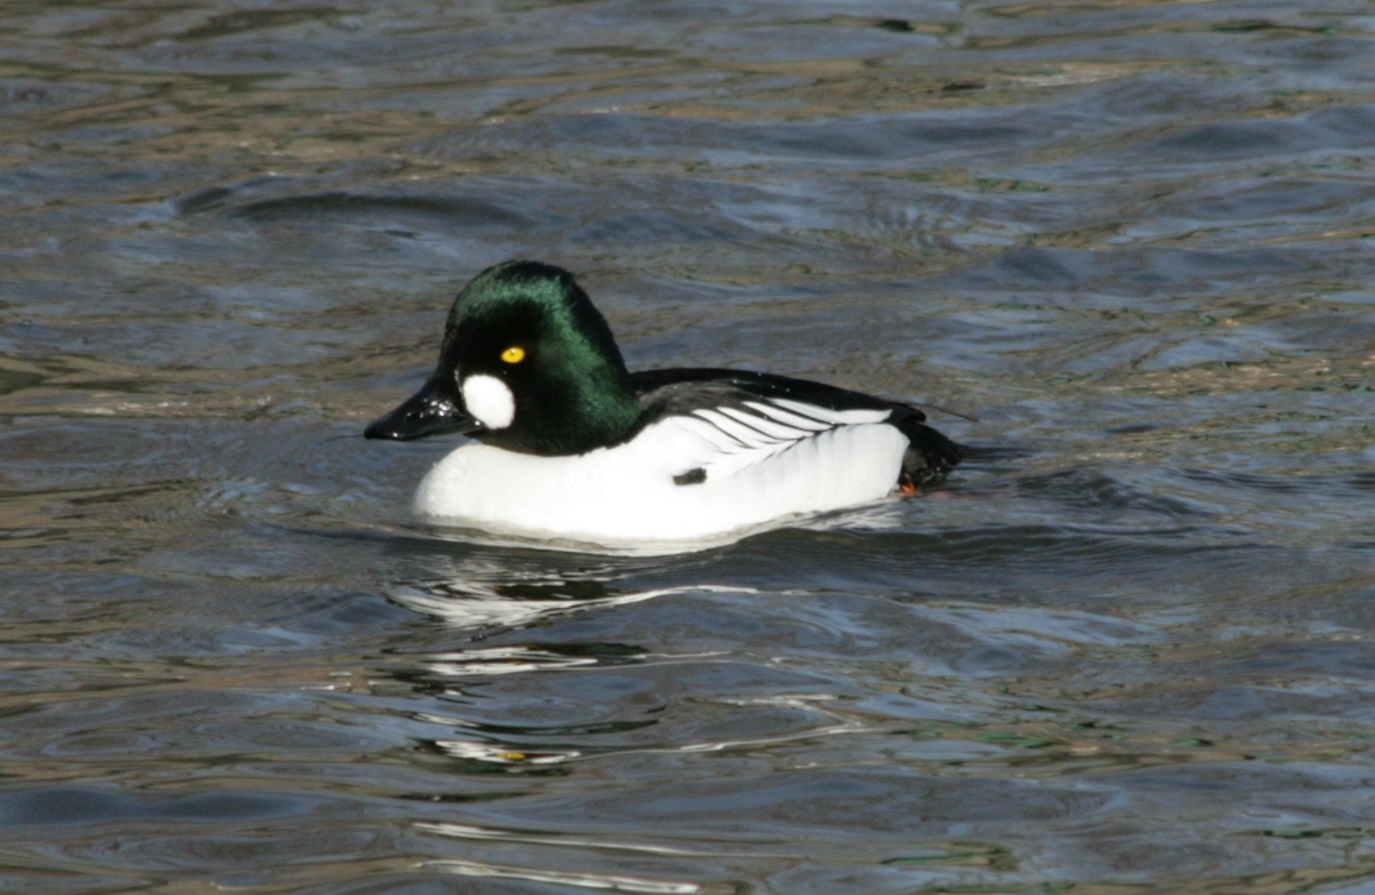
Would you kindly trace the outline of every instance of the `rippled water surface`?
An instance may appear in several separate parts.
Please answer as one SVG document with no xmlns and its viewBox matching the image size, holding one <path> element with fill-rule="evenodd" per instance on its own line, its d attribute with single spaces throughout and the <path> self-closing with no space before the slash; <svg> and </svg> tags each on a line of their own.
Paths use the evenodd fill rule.
<svg viewBox="0 0 1375 895">
<path fill-rule="evenodd" d="M 704 893 L 1363 893 L 1375 890 L 1375 401 L 1375 15 L 1367 2 L 515 3 L 441 4 L 15 3 L 0 12 L 0 891 L 47 893 Z M 406 504 L 421 474 L 454 443 L 365 443 L 360 430 L 424 379 L 451 295 L 478 270 L 509 257 L 535 257 L 575 269 L 609 318 L 633 366 L 735 365 L 824 380 L 922 403 L 953 438 L 1020 454 L 966 466 L 932 493 L 690 555 L 622 558 L 504 546 L 411 525 Z"/>
</svg>

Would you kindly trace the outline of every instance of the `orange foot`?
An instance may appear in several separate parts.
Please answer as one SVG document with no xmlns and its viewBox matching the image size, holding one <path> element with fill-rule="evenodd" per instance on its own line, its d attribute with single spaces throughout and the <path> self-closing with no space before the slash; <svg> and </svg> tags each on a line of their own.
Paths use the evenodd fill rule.
<svg viewBox="0 0 1375 895">
<path fill-rule="evenodd" d="M 921 490 L 907 473 L 903 473 L 900 477 L 899 482 L 898 493 L 903 497 L 907 498 L 921 496 Z"/>
</svg>

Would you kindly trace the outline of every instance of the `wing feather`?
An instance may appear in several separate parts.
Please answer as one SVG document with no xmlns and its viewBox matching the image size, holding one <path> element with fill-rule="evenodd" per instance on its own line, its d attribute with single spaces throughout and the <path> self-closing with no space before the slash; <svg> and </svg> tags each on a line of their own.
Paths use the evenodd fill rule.
<svg viewBox="0 0 1375 895">
<path fill-rule="evenodd" d="M 731 407 L 722 407 L 719 411 L 775 440 L 796 440 L 826 427 L 818 423 L 808 426 L 788 425 L 774 417 L 766 415 L 766 411 L 757 406 L 751 408 L 756 412 L 750 413 L 743 409 Z M 750 401 L 745 406 L 750 407 Z"/>
<path fill-rule="evenodd" d="M 669 422 L 702 443 L 705 447 L 722 454 L 738 453 L 743 447 L 739 441 L 707 420 L 692 414 L 670 416 L 656 426 Z"/>
<path fill-rule="evenodd" d="M 778 443 L 778 439 L 770 437 L 758 429 L 736 419 L 717 408 L 702 408 L 692 411 L 693 415 L 705 420 L 740 443 L 744 448 L 767 448 Z"/>
<path fill-rule="evenodd" d="M 892 408 L 866 408 L 833 409 L 785 398 L 774 398 L 769 403 L 834 427 L 838 426 L 880 422 L 885 420 L 892 415 Z"/>
<path fill-rule="evenodd" d="M 763 398 L 753 400 L 694 407 L 690 411 L 666 414 L 652 425 L 668 438 L 663 442 L 670 455 L 665 458 L 675 480 L 685 485 L 720 480 L 756 466 L 798 446 L 817 442 L 839 429 L 883 422 L 891 411 L 866 408 L 843 411 L 820 408 L 787 399 Z M 693 470 L 701 470 L 704 475 L 696 475 Z"/>
<path fill-rule="evenodd" d="M 688 485 L 717 481 L 804 445 L 818 456 L 833 455 L 840 445 L 873 445 L 870 459 L 844 461 L 887 465 L 877 455 L 892 450 L 892 437 L 906 445 L 899 467 L 893 471 L 893 485 L 902 480 L 917 484 L 938 480 L 961 457 L 961 448 L 924 424 L 925 414 L 917 407 L 829 385 L 763 373 L 724 369 L 695 368 L 646 371 L 631 374 L 631 385 L 643 409 L 639 431 L 647 436 L 663 467 L 677 484 Z M 818 463 L 818 470 L 835 468 L 833 460 Z"/>
<path fill-rule="evenodd" d="M 746 401 L 745 405 L 770 418 L 782 424 L 801 430 L 815 432 L 830 428 L 829 424 L 810 417 L 791 413 L 779 407 L 758 401 Z"/>
</svg>

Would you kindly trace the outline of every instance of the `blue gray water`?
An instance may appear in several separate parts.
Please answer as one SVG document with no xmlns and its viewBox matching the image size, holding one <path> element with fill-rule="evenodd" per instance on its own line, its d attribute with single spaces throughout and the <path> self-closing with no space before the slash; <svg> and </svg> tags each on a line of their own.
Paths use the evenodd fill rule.
<svg viewBox="0 0 1375 895">
<path fill-rule="evenodd" d="M 1375 17 L 1368 2 L 788 3 L 159 4 L 13 1 L 0 14 L 0 888 L 29 893 L 590 893 L 913 895 L 917 893 L 1362 893 L 1375 891 L 1375 286 Z M 450 443 L 375 444 L 359 433 L 427 375 L 450 298 L 479 269 L 510 257 L 541 258 L 576 270 L 613 325 L 633 366 L 732 365 L 816 378 L 929 405 L 939 427 L 963 442 L 1019 449 L 1019 458 L 968 465 L 928 496 L 674 558 L 600 556 L 506 547 L 409 523 L 409 492 Z"/>
</svg>

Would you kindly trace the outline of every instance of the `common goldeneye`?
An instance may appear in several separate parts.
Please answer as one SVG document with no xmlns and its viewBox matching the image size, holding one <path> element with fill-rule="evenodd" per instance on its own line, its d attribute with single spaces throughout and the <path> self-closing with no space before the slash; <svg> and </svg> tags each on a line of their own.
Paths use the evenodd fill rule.
<svg viewBox="0 0 1375 895">
<path fill-rule="evenodd" d="M 458 431 L 480 442 L 455 448 L 426 474 L 414 498 L 414 512 L 422 521 L 541 539 L 627 547 L 729 540 L 797 517 L 864 504 L 895 493 L 915 494 L 921 486 L 941 480 L 960 459 L 964 449 L 925 423 L 925 414 L 917 408 L 832 386 L 770 374 L 724 369 L 672 369 L 629 373 L 606 321 L 567 270 L 531 261 L 509 261 L 481 272 L 460 292 L 448 316 L 437 368 L 419 392 L 364 431 L 367 438 L 408 440 Z"/>
</svg>

